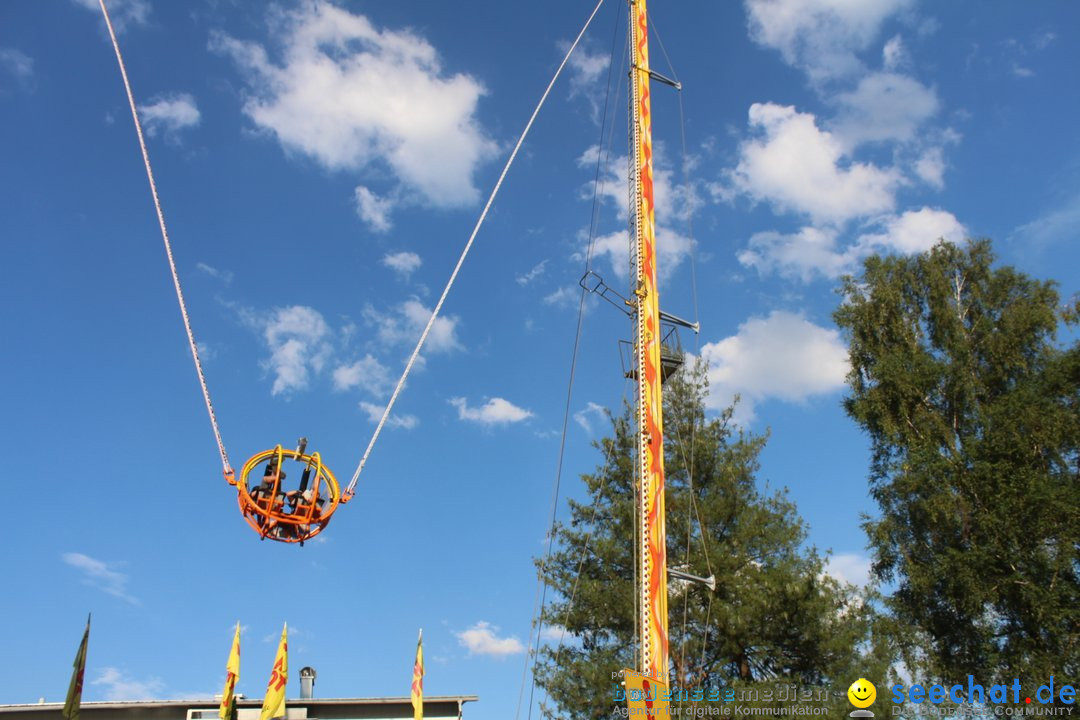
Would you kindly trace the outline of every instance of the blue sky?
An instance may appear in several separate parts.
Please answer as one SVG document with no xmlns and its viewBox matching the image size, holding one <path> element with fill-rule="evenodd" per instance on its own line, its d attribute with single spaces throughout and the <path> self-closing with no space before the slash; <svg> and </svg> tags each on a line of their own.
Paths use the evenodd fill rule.
<svg viewBox="0 0 1080 720">
<path fill-rule="evenodd" d="M 291 667 L 316 666 L 318 697 L 407 695 L 417 628 L 424 627 L 428 694 L 479 694 L 470 718 L 506 718 L 516 710 L 535 591 L 533 557 L 542 552 L 554 479 L 610 52 L 623 74 L 624 7 L 608 1 L 529 136 L 351 502 L 321 538 L 302 549 L 260 541 L 243 523 L 221 470 L 191 363 L 119 74 L 95 0 L 15 1 L 0 7 L 0 212 L 3 242 L 3 434 L 9 448 L 8 547 L 0 612 L 10 619 L 0 663 L 0 703 L 62 701 L 86 612 L 94 613 L 85 699 L 169 698 L 219 692 L 234 622 L 244 625 L 240 692 L 261 697 L 283 621 L 291 625 Z M 939 237 L 991 236 L 1002 261 L 1077 292 L 1080 219 L 1079 7 L 1074 3 L 750 0 L 738 2 L 652 3 L 652 20 L 673 66 L 653 44 L 654 69 L 682 80 L 690 180 L 683 182 L 678 99 L 670 88 L 654 87 L 662 304 L 667 311 L 702 322 L 700 338 L 683 334 L 683 346 L 710 359 L 714 411 L 741 393 L 740 422 L 771 434 L 759 475 L 762 485 L 790 488 L 817 548 L 833 550 L 832 573 L 862 583 L 867 565 L 859 513 L 874 513 L 866 491 L 867 441 L 842 412 L 845 347 L 831 320 L 838 278 L 869 252 L 917 252 Z M 340 477 L 350 478 L 392 386 L 515 140 L 592 3 L 283 3 L 111 1 L 146 130 L 164 209 L 226 445 L 237 468 L 250 454 L 306 435 Z M 626 392 L 616 343 L 630 331 L 612 307 L 589 298 L 569 429 L 562 498 L 581 495 L 577 475 L 601 461 L 589 444 L 605 430 L 599 408 L 619 408 Z M 622 120 L 602 176 L 595 268 L 612 287 L 626 287 Z M 611 105 L 621 114 L 626 100 L 621 83 Z"/>
</svg>

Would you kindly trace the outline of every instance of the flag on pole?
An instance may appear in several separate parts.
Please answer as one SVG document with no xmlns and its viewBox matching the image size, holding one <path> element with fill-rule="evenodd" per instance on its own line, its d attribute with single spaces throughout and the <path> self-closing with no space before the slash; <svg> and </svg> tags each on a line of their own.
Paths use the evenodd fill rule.
<svg viewBox="0 0 1080 720">
<path fill-rule="evenodd" d="M 236 703 L 234 691 L 240 672 L 240 624 L 237 622 L 234 638 L 226 666 L 227 674 L 218 716 L 223 720 L 233 720 L 236 716 Z"/>
<path fill-rule="evenodd" d="M 415 660 L 414 664 L 411 691 L 411 700 L 414 710 L 414 720 L 423 720 L 423 682 L 424 670 L 422 644 L 422 628 L 419 634 Z"/>
<path fill-rule="evenodd" d="M 287 623 L 283 628 L 282 634 L 260 715 L 260 720 L 272 720 L 276 718 L 284 718 L 286 713 L 285 698 L 285 693 L 288 676 L 287 641 Z"/>
<path fill-rule="evenodd" d="M 74 668 L 64 706 L 62 714 L 68 720 L 78 720 L 80 712 L 81 700 L 86 662 L 86 658 L 90 625 L 90 616 L 88 615 L 86 627 L 73 664 Z"/>
</svg>

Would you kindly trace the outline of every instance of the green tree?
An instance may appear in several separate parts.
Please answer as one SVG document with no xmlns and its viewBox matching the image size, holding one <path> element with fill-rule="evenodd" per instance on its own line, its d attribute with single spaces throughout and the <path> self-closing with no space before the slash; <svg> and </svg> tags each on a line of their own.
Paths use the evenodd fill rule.
<svg viewBox="0 0 1080 720">
<path fill-rule="evenodd" d="M 686 689 L 739 686 L 757 682 L 820 683 L 839 677 L 844 687 L 860 675 L 884 672 L 886 661 L 873 668 L 865 666 L 858 647 L 867 639 L 869 609 L 858 591 L 823 574 L 823 559 L 812 549 L 803 549 L 806 531 L 785 492 L 761 493 L 756 484 L 757 459 L 766 439 L 732 427 L 731 408 L 712 420 L 705 417 L 706 370 L 701 363 L 674 376 L 664 385 L 668 566 L 716 579 L 716 590 L 672 580 L 669 584 L 670 643 L 673 685 Z M 613 434 L 596 445 L 605 454 L 602 466 L 582 478 L 593 502 L 571 502 L 569 522 L 556 526 L 557 549 L 542 569 L 560 598 L 547 609 L 544 623 L 567 628 L 567 642 L 541 648 L 536 678 L 559 711 L 546 707 L 549 717 L 607 718 L 613 710 L 614 672 L 635 666 L 634 468 L 635 438 L 629 409 L 623 417 L 612 418 Z"/>
<path fill-rule="evenodd" d="M 875 554 L 874 571 L 880 580 L 897 582 L 888 604 L 899 622 L 912 630 L 914 656 L 923 658 L 925 670 L 951 683 L 971 674 L 982 680 L 1076 678 L 1080 672 L 1080 514 L 1080 344 L 1061 350 L 1054 341 L 1060 317 L 1075 321 L 1076 304 L 1062 313 L 1054 283 L 1035 280 L 1007 267 L 992 268 L 994 257 L 988 240 L 961 246 L 943 243 L 914 257 L 870 257 L 860 277 L 843 279 L 843 301 L 834 318 L 850 340 L 850 395 L 845 401 L 846 412 L 866 430 L 872 442 L 870 487 L 881 514 L 863 523 Z"/>
</svg>

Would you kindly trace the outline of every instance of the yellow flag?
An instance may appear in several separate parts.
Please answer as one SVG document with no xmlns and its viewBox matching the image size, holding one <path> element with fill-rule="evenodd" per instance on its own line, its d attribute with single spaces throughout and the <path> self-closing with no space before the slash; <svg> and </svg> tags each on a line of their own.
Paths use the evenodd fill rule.
<svg viewBox="0 0 1080 720">
<path fill-rule="evenodd" d="M 73 664 L 74 668 L 62 713 L 63 717 L 69 720 L 78 720 L 80 712 L 81 700 L 86 662 L 86 658 L 90 625 L 90 616 L 88 615 L 87 624 Z"/>
<path fill-rule="evenodd" d="M 284 717 L 286 713 L 285 698 L 285 691 L 288 678 L 287 639 L 287 623 L 283 630 L 274 665 L 265 696 L 259 720 L 270 720 Z"/>
<path fill-rule="evenodd" d="M 234 639 L 227 662 L 227 674 L 219 712 L 220 720 L 232 720 L 235 716 L 236 707 L 235 703 L 234 690 L 237 683 L 240 671 L 240 625 L 238 621 L 236 628 Z"/>
<path fill-rule="evenodd" d="M 422 644 L 422 629 L 419 636 L 413 671 L 413 675 L 411 689 L 411 700 L 414 710 L 414 720 L 422 720 L 423 716 L 423 682 L 424 670 Z"/>
</svg>

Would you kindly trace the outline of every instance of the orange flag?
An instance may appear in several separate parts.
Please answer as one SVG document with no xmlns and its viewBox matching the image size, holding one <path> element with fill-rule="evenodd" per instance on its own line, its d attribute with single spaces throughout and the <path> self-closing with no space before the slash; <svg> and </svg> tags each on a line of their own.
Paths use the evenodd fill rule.
<svg viewBox="0 0 1080 720">
<path fill-rule="evenodd" d="M 287 640 L 287 623 L 283 630 L 274 665 L 265 696 L 259 720 L 272 720 L 276 718 L 284 718 L 286 713 L 285 698 L 285 693 L 288 677 Z"/>
<path fill-rule="evenodd" d="M 88 615 L 87 623 L 74 663 L 74 668 L 62 713 L 63 717 L 69 720 L 78 720 L 80 712 L 81 700 L 86 663 L 86 658 L 90 625 L 90 616 Z"/>
<path fill-rule="evenodd" d="M 411 700 L 414 710 L 414 720 L 423 720 L 423 684 L 424 670 L 422 644 L 422 628 L 419 635 L 413 671 L 413 675 L 411 689 Z"/>
<path fill-rule="evenodd" d="M 236 715 L 236 707 L 234 691 L 240 672 L 240 625 L 237 621 L 235 635 L 226 666 L 227 674 L 219 712 L 220 720 L 232 720 Z"/>
</svg>

